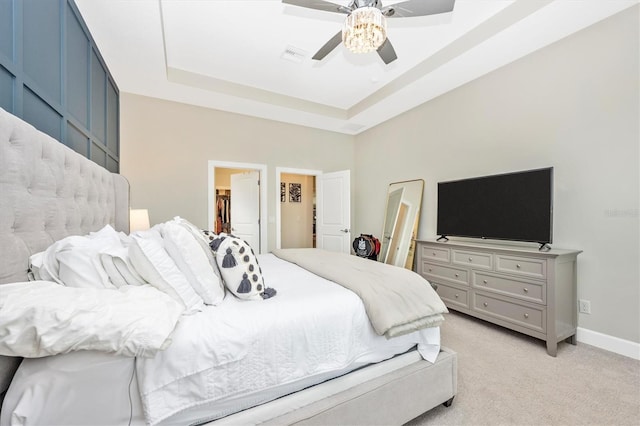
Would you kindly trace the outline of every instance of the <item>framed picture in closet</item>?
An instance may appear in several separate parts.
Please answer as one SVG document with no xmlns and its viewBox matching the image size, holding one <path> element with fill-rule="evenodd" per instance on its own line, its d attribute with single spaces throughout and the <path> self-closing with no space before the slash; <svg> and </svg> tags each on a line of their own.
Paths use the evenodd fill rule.
<svg viewBox="0 0 640 426">
<path fill-rule="evenodd" d="M 285 182 L 281 182 L 280 185 L 280 196 L 281 202 L 286 202 L 286 184 Z"/>
<path fill-rule="evenodd" d="M 290 183 L 289 186 L 289 201 L 292 202 L 301 202 L 301 184 L 299 183 Z"/>
</svg>

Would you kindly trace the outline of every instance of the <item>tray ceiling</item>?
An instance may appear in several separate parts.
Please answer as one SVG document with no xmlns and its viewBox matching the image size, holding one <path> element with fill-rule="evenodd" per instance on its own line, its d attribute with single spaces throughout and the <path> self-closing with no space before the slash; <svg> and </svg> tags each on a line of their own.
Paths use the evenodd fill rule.
<svg viewBox="0 0 640 426">
<path fill-rule="evenodd" d="M 236 1 L 207 0 L 74 0 L 121 91 L 349 134 L 357 134 L 444 93 L 637 3 L 633 0 L 457 0 L 453 12 L 434 16 L 388 19 L 388 35 L 398 55 L 397 60 L 386 66 L 375 53 L 354 54 L 340 46 L 319 62 L 310 58 L 326 41 L 342 28 L 344 15 L 285 5 L 278 0 Z M 399 1 L 382 1 L 386 6 Z M 334 0 L 346 6 L 348 1 Z"/>
</svg>

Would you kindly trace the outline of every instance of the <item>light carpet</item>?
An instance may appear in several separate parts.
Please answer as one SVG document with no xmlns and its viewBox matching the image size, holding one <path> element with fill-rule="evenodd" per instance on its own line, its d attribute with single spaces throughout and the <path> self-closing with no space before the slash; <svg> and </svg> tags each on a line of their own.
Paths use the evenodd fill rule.
<svg viewBox="0 0 640 426">
<path fill-rule="evenodd" d="M 453 311 L 446 315 L 446 320 L 441 329 L 442 343 L 458 353 L 458 391 L 451 407 L 439 406 L 408 423 L 406 426 L 443 425 L 640 425 L 640 361 L 596 348 L 579 342 L 576 346 L 563 342 L 559 344 L 557 357 L 548 356 L 544 342 Z"/>
</svg>

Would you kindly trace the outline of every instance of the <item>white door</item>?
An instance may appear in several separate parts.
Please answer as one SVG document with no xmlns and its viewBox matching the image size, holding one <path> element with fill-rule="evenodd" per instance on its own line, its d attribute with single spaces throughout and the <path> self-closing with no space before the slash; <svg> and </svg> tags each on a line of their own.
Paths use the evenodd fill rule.
<svg viewBox="0 0 640 426">
<path fill-rule="evenodd" d="M 254 171 L 230 175 L 231 187 L 231 233 L 236 236 L 244 240 L 249 244 L 256 254 L 260 253 L 260 225 L 259 221 L 260 215 L 259 192 L 259 172 Z"/>
<path fill-rule="evenodd" d="M 332 251 L 350 253 L 351 234 L 350 229 L 350 170 L 323 174 L 317 177 L 317 200 L 316 223 L 317 247 Z"/>
</svg>

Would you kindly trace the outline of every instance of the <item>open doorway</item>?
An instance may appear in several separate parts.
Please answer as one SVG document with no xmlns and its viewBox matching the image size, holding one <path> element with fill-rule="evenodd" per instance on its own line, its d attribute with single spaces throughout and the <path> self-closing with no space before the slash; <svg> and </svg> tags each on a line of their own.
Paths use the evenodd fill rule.
<svg viewBox="0 0 640 426">
<path fill-rule="evenodd" d="M 209 170 L 208 197 L 208 228 L 217 232 L 233 233 L 247 240 L 256 253 L 267 253 L 267 240 L 266 217 L 266 165 L 229 162 L 222 162 L 210 160 L 208 166 Z M 249 184 L 251 180 L 255 181 L 255 186 Z"/>
<path fill-rule="evenodd" d="M 235 174 L 242 174 L 252 171 L 249 169 L 242 169 L 218 167 L 215 170 L 215 182 L 214 186 L 215 190 L 214 216 L 215 218 L 212 229 L 215 233 L 219 233 L 223 232 L 229 234 L 231 233 L 231 176 Z"/>
<path fill-rule="evenodd" d="M 276 210 L 277 217 L 276 222 L 277 248 L 316 248 L 316 177 L 322 174 L 322 171 L 304 169 L 276 168 L 276 179 L 277 193 L 279 197 Z"/>
</svg>

